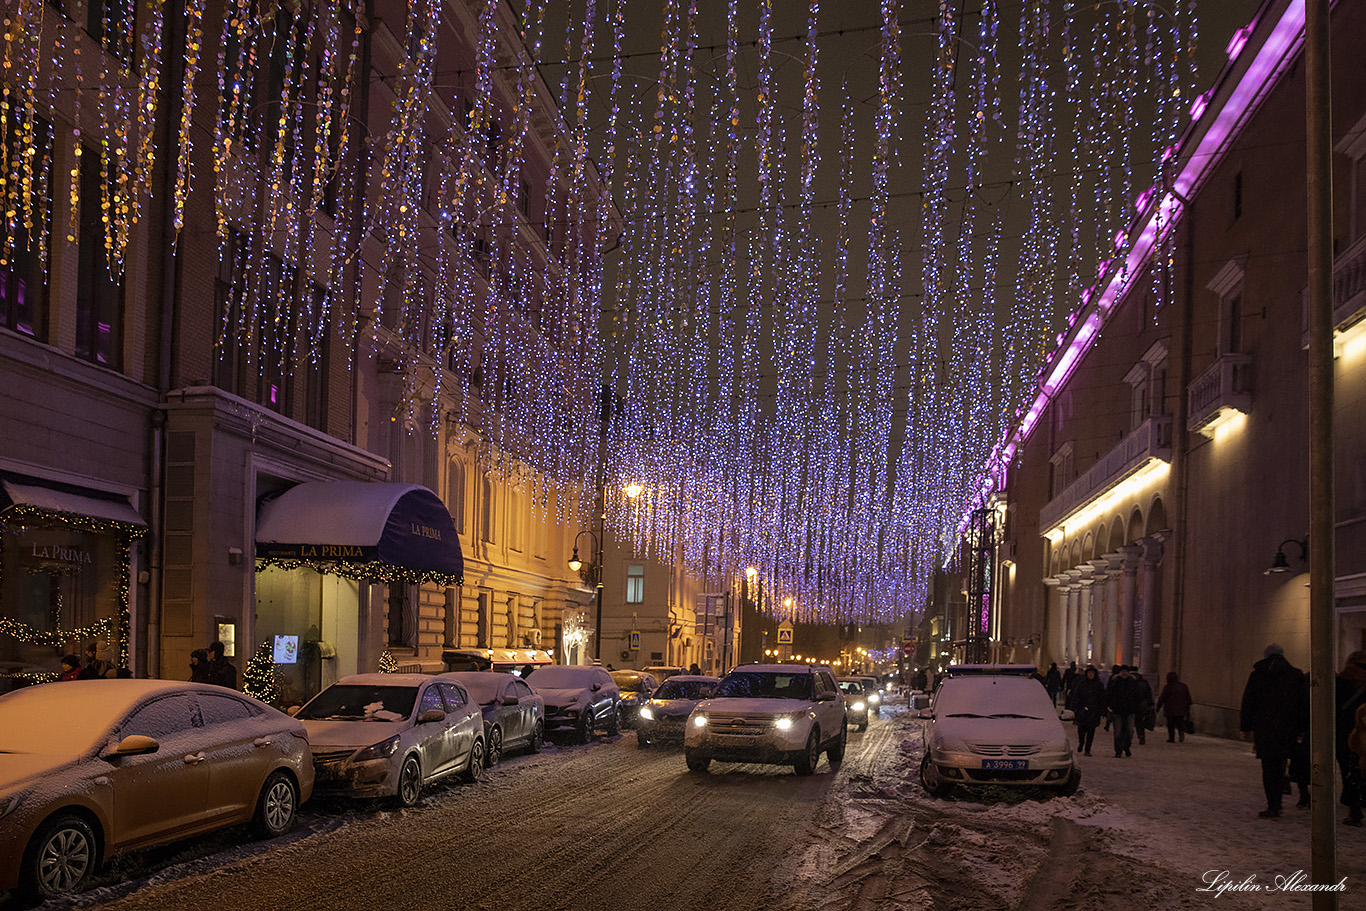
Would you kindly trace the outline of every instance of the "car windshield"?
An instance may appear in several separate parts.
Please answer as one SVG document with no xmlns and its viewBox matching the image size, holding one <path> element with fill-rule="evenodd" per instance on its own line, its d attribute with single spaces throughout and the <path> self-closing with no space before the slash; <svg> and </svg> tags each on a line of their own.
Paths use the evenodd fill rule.
<svg viewBox="0 0 1366 911">
<path fill-rule="evenodd" d="M 17 693 L 13 697 L 0 699 L 0 753 L 32 753 L 54 755 L 79 755 L 91 748 L 99 737 L 108 732 L 117 718 L 103 701 L 74 698 L 31 698 L 38 695 L 40 689 L 34 688 L 33 692 L 23 694 L 30 698 L 19 699 Z M 54 692 L 54 696 L 70 696 L 75 694 Z"/>
<path fill-rule="evenodd" d="M 703 688 L 711 686 L 703 681 L 679 681 L 675 679 L 670 679 L 661 684 L 654 694 L 654 699 L 665 700 L 676 699 L 699 700 L 707 696 Z"/>
<path fill-rule="evenodd" d="M 863 686 L 857 681 L 838 681 L 838 685 L 843 693 L 853 695 L 861 694 L 863 691 Z"/>
<path fill-rule="evenodd" d="M 466 689 L 474 702 L 481 705 L 485 705 L 495 702 L 499 697 L 506 675 L 498 674 L 487 675 L 476 673 L 472 673 L 457 677 L 457 682 Z"/>
<path fill-rule="evenodd" d="M 812 674 L 808 672 L 795 674 L 787 673 L 737 671 L 727 675 L 721 682 L 716 691 L 716 697 L 763 698 L 777 698 L 807 700 L 812 698 Z"/>
<path fill-rule="evenodd" d="M 641 690 L 642 674 L 630 671 L 617 671 L 610 674 L 620 690 L 634 692 Z"/>
<path fill-rule="evenodd" d="M 300 710 L 296 717 L 302 720 L 367 721 L 394 722 L 410 717 L 419 689 L 414 686 L 388 686 L 345 684 L 334 684 L 322 692 Z"/>
<path fill-rule="evenodd" d="M 544 666 L 537 669 L 529 676 L 528 680 L 533 686 L 565 689 L 570 688 L 582 688 L 590 685 L 592 681 L 592 670 L 588 667 L 556 665 L 558 666 Z"/>
<path fill-rule="evenodd" d="M 1046 691 L 1041 683 L 1030 678 L 985 676 L 950 678 L 941 685 L 935 707 L 936 717 L 999 718 L 1019 718 L 1042 719 L 1055 714 Z"/>
</svg>

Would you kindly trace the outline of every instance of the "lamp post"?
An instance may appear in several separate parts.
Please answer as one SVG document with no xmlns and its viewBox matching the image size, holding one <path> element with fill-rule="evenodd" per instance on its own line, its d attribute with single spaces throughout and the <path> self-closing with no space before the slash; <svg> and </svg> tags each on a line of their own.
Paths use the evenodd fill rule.
<svg viewBox="0 0 1366 911">
<path fill-rule="evenodd" d="M 579 532 L 574 539 L 573 550 L 568 566 L 573 572 L 579 572 L 583 566 L 583 562 L 579 555 L 578 541 L 587 534 L 593 542 L 593 556 L 589 566 L 589 580 L 596 584 L 595 657 L 600 661 L 602 615 L 603 597 L 602 562 L 602 526 L 600 521 L 597 531 L 585 529 Z"/>
</svg>

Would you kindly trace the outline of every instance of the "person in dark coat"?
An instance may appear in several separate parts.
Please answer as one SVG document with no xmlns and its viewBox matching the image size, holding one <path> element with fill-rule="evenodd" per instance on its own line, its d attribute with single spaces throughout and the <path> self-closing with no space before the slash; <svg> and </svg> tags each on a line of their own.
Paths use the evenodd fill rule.
<svg viewBox="0 0 1366 911">
<path fill-rule="evenodd" d="M 1357 650 L 1346 657 L 1342 671 L 1336 677 L 1337 724 L 1336 729 L 1336 755 L 1342 780 L 1341 803 L 1348 807 L 1348 816 L 1342 821 L 1348 825 L 1358 827 L 1363 826 L 1363 806 L 1366 802 L 1366 777 L 1361 770 L 1361 757 L 1352 751 L 1349 743 L 1359 709 L 1366 705 L 1366 650 Z"/>
<path fill-rule="evenodd" d="M 81 661 L 78 655 L 72 654 L 67 654 L 61 660 L 61 672 L 59 678 L 60 681 L 71 681 L 79 679 L 81 670 Z"/>
<path fill-rule="evenodd" d="M 1261 762 L 1263 784 L 1267 805 L 1258 815 L 1263 818 L 1279 818 L 1282 807 L 1282 786 L 1288 763 L 1299 745 L 1307 742 L 1309 695 L 1306 675 L 1287 661 L 1281 647 L 1274 643 L 1266 646 L 1263 659 L 1255 663 L 1244 690 L 1240 714 L 1240 728 L 1245 738 L 1253 741 L 1256 755 Z"/>
<path fill-rule="evenodd" d="M 1063 672 L 1061 677 L 1063 702 L 1064 706 L 1068 705 L 1072 688 L 1079 676 L 1075 659 L 1069 662 L 1067 669 Z"/>
<path fill-rule="evenodd" d="M 1169 671 L 1166 677 L 1166 683 L 1157 700 L 1156 708 L 1165 713 L 1168 732 L 1168 742 L 1184 741 L 1185 731 L 1185 720 L 1189 715 L 1193 700 L 1188 686 L 1180 681 L 1176 671 Z"/>
<path fill-rule="evenodd" d="M 1082 675 L 1074 681 L 1066 706 L 1074 713 L 1074 721 L 1078 729 L 1078 750 L 1090 756 L 1095 732 L 1101 721 L 1104 710 L 1105 689 L 1101 683 L 1097 669 L 1093 666 L 1088 666 Z"/>
<path fill-rule="evenodd" d="M 1056 705 L 1058 695 L 1062 688 L 1062 678 L 1055 662 L 1051 664 L 1044 678 L 1044 684 L 1051 701 Z"/>
<path fill-rule="evenodd" d="M 1155 729 L 1156 717 L 1156 712 L 1151 684 L 1135 668 L 1131 667 L 1131 674 L 1140 694 L 1139 708 L 1136 714 L 1136 734 L 1140 744 L 1146 744 L 1146 731 Z"/>
<path fill-rule="evenodd" d="M 1122 664 L 1111 679 L 1105 693 L 1105 707 L 1112 715 L 1115 757 L 1132 756 L 1131 750 L 1137 716 L 1142 708 L 1143 699 L 1142 690 L 1137 681 L 1132 675 L 1130 667 Z"/>
<path fill-rule="evenodd" d="M 216 682 L 211 678 L 209 667 L 209 657 L 206 649 L 194 649 L 190 655 L 190 682 L 201 683 L 212 683 Z"/>
<path fill-rule="evenodd" d="M 85 646 L 85 663 L 78 675 L 78 679 L 100 679 L 105 677 L 111 669 L 110 663 L 99 656 L 100 648 L 97 642 L 92 641 Z"/>
<path fill-rule="evenodd" d="M 224 657 L 225 647 L 221 640 L 210 643 L 208 651 L 209 655 L 208 668 L 209 682 L 235 690 L 237 686 L 237 673 L 235 667 Z"/>
</svg>

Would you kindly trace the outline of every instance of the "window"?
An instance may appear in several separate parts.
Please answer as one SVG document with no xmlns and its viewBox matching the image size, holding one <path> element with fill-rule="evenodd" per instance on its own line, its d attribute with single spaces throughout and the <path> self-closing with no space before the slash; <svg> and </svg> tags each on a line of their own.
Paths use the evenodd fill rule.
<svg viewBox="0 0 1366 911">
<path fill-rule="evenodd" d="M 1236 222 L 1242 216 L 1243 202 L 1243 175 L 1240 170 L 1233 176 L 1232 197 L 1232 220 Z"/>
<path fill-rule="evenodd" d="M 1050 499 L 1059 495 L 1073 481 L 1073 443 L 1069 441 L 1060 445 L 1050 458 Z"/>
<path fill-rule="evenodd" d="M 1366 116 L 1363 116 L 1335 146 L 1335 151 L 1345 156 L 1348 160 L 1348 177 L 1351 239 L 1354 242 L 1366 235 Z"/>
<path fill-rule="evenodd" d="M 79 181 L 79 244 L 76 327 L 76 354 L 80 357 L 115 369 L 120 368 L 123 324 L 122 301 L 123 294 L 122 277 L 112 275 L 106 247 L 106 234 L 103 218 L 102 165 L 100 152 L 87 147 L 81 157 Z"/>
<path fill-rule="evenodd" d="M 447 709 L 442 700 L 441 687 L 435 684 L 428 686 L 422 694 L 417 713 L 419 719 L 428 711 L 435 709 L 445 713 Z"/>
<path fill-rule="evenodd" d="M 306 338 L 302 340 L 301 351 L 302 362 L 298 364 L 290 381 L 291 386 L 302 387 L 291 392 L 290 401 L 302 401 L 304 408 L 304 421 L 308 426 L 325 431 L 330 369 L 330 333 L 324 317 L 324 309 L 329 291 L 321 285 L 311 284 L 310 323 Z"/>
<path fill-rule="evenodd" d="M 524 514 L 525 504 L 525 495 L 520 491 L 514 490 L 509 493 L 510 505 L 509 523 L 510 527 L 510 547 L 519 552 L 525 549 L 526 518 Z"/>
<path fill-rule="evenodd" d="M 1220 299 L 1219 312 L 1218 337 L 1216 343 L 1216 353 L 1220 355 L 1242 352 L 1244 347 L 1242 328 L 1244 313 L 1243 297 L 1244 277 L 1244 260 L 1240 258 L 1226 264 L 1206 286 Z"/>
<path fill-rule="evenodd" d="M 192 729 L 202 727 L 203 723 L 193 697 L 183 694 L 159 698 L 136 709 L 119 730 L 120 738 L 135 735 L 147 736 L 157 740 L 163 740 Z"/>
<path fill-rule="evenodd" d="M 494 507 L 493 502 L 494 486 L 490 476 L 486 473 L 482 479 L 481 516 L 481 537 L 483 541 L 490 542 L 494 541 L 493 532 L 493 517 Z"/>
<path fill-rule="evenodd" d="M 465 514 L 465 469 L 463 463 L 458 460 L 452 460 L 448 467 L 447 490 L 447 506 L 458 534 L 464 534 L 465 530 L 464 520 Z"/>
<path fill-rule="evenodd" d="M 388 645 L 393 646 L 410 648 L 416 646 L 416 619 L 413 608 L 414 601 L 409 592 L 410 586 L 400 582 L 391 582 L 389 586 L 388 611 Z"/>
<path fill-rule="evenodd" d="M 1165 392 L 1167 369 L 1167 342 L 1163 340 L 1153 344 L 1138 363 L 1126 374 L 1125 381 L 1130 387 L 1130 430 L 1137 429 L 1142 423 L 1155 416 L 1165 414 Z"/>
<path fill-rule="evenodd" d="M 246 251 L 246 236 L 235 228 L 230 228 L 228 237 L 220 250 L 220 259 L 215 280 L 216 324 L 215 353 L 213 368 L 213 382 L 215 386 L 240 396 L 244 396 L 244 381 L 246 374 L 245 354 L 239 331 L 243 321 L 242 297 L 244 292 L 243 276 Z"/>
<path fill-rule="evenodd" d="M 206 727 L 218 724 L 227 724 L 248 719 L 253 715 L 249 706 L 239 699 L 226 695 L 206 694 L 202 693 L 198 696 L 203 722 Z"/>
<path fill-rule="evenodd" d="M 30 129 L 26 123 L 11 118 L 5 138 L 5 153 L 14 162 L 29 160 L 28 175 L 21 166 L 15 166 L 21 180 L 32 180 L 32 192 L 26 202 L 17 192 L 10 199 L 15 211 L 0 227 L 4 233 L 0 240 L 0 319 L 5 327 L 18 333 L 45 340 L 47 334 L 46 247 L 50 214 L 42 201 L 49 198 L 49 181 L 52 153 L 52 130 L 47 121 L 36 115 Z"/>
<path fill-rule="evenodd" d="M 626 604 L 638 604 L 643 603 L 644 583 L 644 567 L 640 565 L 629 565 L 627 569 L 626 590 Z"/>
<path fill-rule="evenodd" d="M 464 695 L 464 691 L 457 686 L 445 684 L 438 684 L 441 690 L 449 710 L 453 712 L 457 709 L 466 705 L 468 701 Z"/>
<path fill-rule="evenodd" d="M 261 309 L 260 354 L 261 363 L 258 371 L 261 381 L 257 398 L 260 403 L 282 414 L 288 414 L 287 379 L 291 372 L 290 356 L 295 349 L 296 310 L 290 305 L 294 298 L 298 275 L 298 268 L 287 264 L 277 256 L 267 254 L 261 277 L 260 305 Z"/>
</svg>

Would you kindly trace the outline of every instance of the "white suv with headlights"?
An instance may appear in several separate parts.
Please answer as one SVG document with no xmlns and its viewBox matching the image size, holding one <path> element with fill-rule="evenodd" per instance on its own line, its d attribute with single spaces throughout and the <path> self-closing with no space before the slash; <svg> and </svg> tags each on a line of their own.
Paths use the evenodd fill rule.
<svg viewBox="0 0 1366 911">
<path fill-rule="evenodd" d="M 684 742 L 687 767 L 696 773 L 708 770 L 711 759 L 793 765 L 798 775 L 812 775 L 823 751 L 834 766 L 843 760 L 847 737 L 844 699 L 829 668 L 821 667 L 777 664 L 773 665 L 746 665 L 735 668 L 719 682 L 714 697 L 699 703 L 688 718 Z"/>
</svg>

